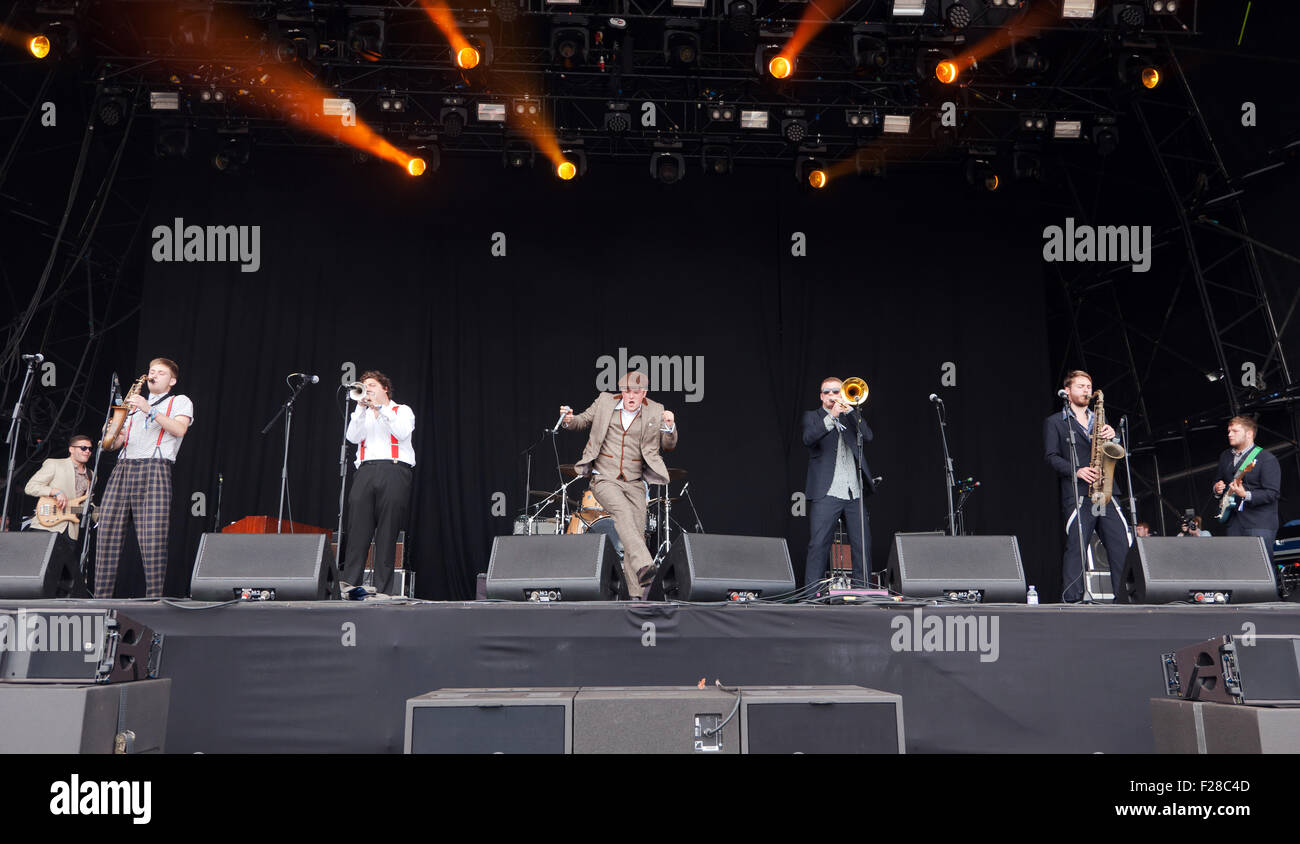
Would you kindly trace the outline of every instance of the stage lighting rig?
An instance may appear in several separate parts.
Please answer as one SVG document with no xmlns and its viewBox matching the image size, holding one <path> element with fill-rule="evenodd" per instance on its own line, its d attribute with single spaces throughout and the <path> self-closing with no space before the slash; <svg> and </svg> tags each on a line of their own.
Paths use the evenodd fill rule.
<svg viewBox="0 0 1300 844">
<path fill-rule="evenodd" d="M 871 73 L 883 71 L 889 64 L 889 49 L 884 27 L 860 25 L 855 27 L 851 42 L 854 65 L 857 70 Z"/>
<path fill-rule="evenodd" d="M 824 158 L 825 148 L 820 146 L 805 146 L 800 149 L 795 161 L 794 174 L 796 181 L 808 185 L 811 189 L 819 190 L 824 189 L 829 181 L 829 168 Z"/>
<path fill-rule="evenodd" d="M 926 0 L 893 0 L 892 5 L 892 16 L 897 17 L 922 18 L 926 12 Z"/>
<path fill-rule="evenodd" d="M 1172 15 L 1177 13 L 1178 9 L 1181 4 L 1176 0 L 1147 0 L 1146 5 L 1147 10 L 1150 14 L 1157 15 Z"/>
<path fill-rule="evenodd" d="M 732 173 L 734 169 L 734 162 L 731 145 L 727 143 L 705 143 L 702 148 L 701 157 L 704 174 L 709 175 L 727 175 Z"/>
<path fill-rule="evenodd" d="M 585 151 L 571 142 L 562 147 L 561 152 L 562 159 L 555 168 L 556 175 L 563 181 L 570 181 L 585 176 L 587 169 L 587 157 Z"/>
<path fill-rule="evenodd" d="M 409 103 L 407 99 L 404 95 L 400 95 L 395 93 L 381 93 L 378 98 L 378 104 L 381 114 L 385 116 L 394 116 L 398 117 L 405 116 L 409 111 Z"/>
<path fill-rule="evenodd" d="M 740 113 L 740 129 L 767 130 L 770 124 L 770 116 L 768 111 L 764 110 L 748 110 L 742 109 Z"/>
<path fill-rule="evenodd" d="M 785 45 L 769 43 L 760 45 L 755 48 L 755 72 L 762 78 L 785 80 L 792 76 L 796 68 L 796 58 L 780 55 Z"/>
<path fill-rule="evenodd" d="M 882 120 L 882 132 L 885 134 L 906 135 L 910 133 L 911 127 L 911 116 L 907 114 L 885 114 Z"/>
<path fill-rule="evenodd" d="M 851 131 L 860 132 L 874 131 L 879 129 L 879 121 L 877 113 L 873 109 L 849 108 L 845 114 L 845 123 Z"/>
<path fill-rule="evenodd" d="M 475 107 L 476 120 L 481 123 L 487 123 L 504 124 L 507 116 L 507 107 L 505 103 L 492 101 L 478 101 Z"/>
<path fill-rule="evenodd" d="M 169 39 L 173 48 L 183 52 L 193 52 L 209 46 L 212 33 L 212 12 L 211 3 L 200 0 L 196 2 L 182 2 L 177 12 L 177 21 L 170 34 Z"/>
<path fill-rule="evenodd" d="M 541 101 L 535 98 L 524 96 L 526 97 L 513 99 L 510 106 L 510 120 L 516 124 L 523 125 L 537 125 L 541 117 L 542 105 Z"/>
<path fill-rule="evenodd" d="M 156 157 L 161 159 L 172 158 L 187 158 L 190 142 L 190 130 L 184 120 L 172 117 L 159 122 L 155 131 L 155 143 L 154 148 Z"/>
<path fill-rule="evenodd" d="M 1063 19 L 1076 19 L 1089 20 L 1094 17 L 1096 8 L 1096 0 L 1063 0 L 1061 11 Z"/>
<path fill-rule="evenodd" d="M 1114 117 L 1098 117 L 1091 130 L 1091 137 L 1098 155 L 1104 157 L 1109 155 L 1117 149 L 1120 140 L 1118 127 Z"/>
<path fill-rule="evenodd" d="M 965 176 L 967 184 L 973 188 L 991 193 L 997 191 L 1002 184 L 995 165 L 996 153 L 992 150 L 980 150 L 972 149 L 967 161 Z"/>
<path fill-rule="evenodd" d="M 865 179 L 882 178 L 885 174 L 885 155 L 884 150 L 865 146 L 857 149 L 855 153 L 855 168 L 859 177 Z"/>
<path fill-rule="evenodd" d="M 120 128 L 129 115 L 132 103 L 132 99 L 124 89 L 116 87 L 105 87 L 99 93 L 96 100 L 94 111 L 98 124 L 105 129 L 116 129 Z"/>
<path fill-rule="evenodd" d="M 1027 74 L 1042 74 L 1048 69 L 1050 62 L 1047 56 L 1042 51 L 1036 39 L 1023 39 L 1012 44 L 1009 54 L 1009 64 L 1011 71 Z"/>
<path fill-rule="evenodd" d="M 730 28 L 738 34 L 744 34 L 752 31 L 754 23 L 755 6 L 753 0 L 726 0 L 726 14 Z"/>
<path fill-rule="evenodd" d="M 685 68 L 698 66 L 700 57 L 700 36 L 698 20 L 669 19 L 665 24 L 663 39 L 663 54 L 666 63 L 674 67 Z"/>
<path fill-rule="evenodd" d="M 552 62 L 566 69 L 574 69 L 587 64 L 590 47 L 590 34 L 587 17 L 579 16 L 564 16 L 553 19 L 550 41 Z"/>
<path fill-rule="evenodd" d="M 623 102 L 609 102 L 603 123 L 605 130 L 614 134 L 621 134 L 630 130 L 632 122 L 627 103 Z"/>
<path fill-rule="evenodd" d="M 220 172 L 228 174 L 235 174 L 248 163 L 251 152 L 251 141 L 248 126 L 220 127 L 216 133 L 216 148 L 211 161 L 214 168 Z"/>
<path fill-rule="evenodd" d="M 1163 72 L 1159 64 L 1153 60 L 1150 56 L 1140 52 L 1130 50 L 1120 56 L 1118 64 L 1118 76 L 1122 83 L 1136 90 L 1152 90 L 1158 87 L 1163 80 Z"/>
<path fill-rule="evenodd" d="M 502 165 L 507 169 L 531 169 L 535 162 L 536 150 L 532 143 L 522 136 L 507 133 L 502 156 Z"/>
<path fill-rule="evenodd" d="M 439 121 L 444 135 L 449 138 L 456 138 L 461 135 L 468 120 L 468 112 L 465 106 L 465 98 L 458 96 L 448 96 L 443 98 L 439 114 Z"/>
<path fill-rule="evenodd" d="M 1081 138 L 1082 134 L 1082 121 L 1076 120 L 1055 120 L 1052 125 L 1052 135 L 1054 140 L 1077 140 Z"/>
<path fill-rule="evenodd" d="M 383 56 L 386 38 L 386 24 L 383 16 L 365 16 L 356 13 L 356 19 L 349 23 L 346 34 L 346 44 L 352 58 L 357 61 L 379 61 Z"/>
<path fill-rule="evenodd" d="M 805 109 L 786 109 L 781 124 L 781 132 L 787 142 L 793 144 L 800 144 L 809 136 L 809 123 L 804 117 Z"/>
<path fill-rule="evenodd" d="M 520 16 L 522 3 L 521 0 L 492 0 L 492 7 L 499 21 L 503 23 L 512 23 Z"/>
<path fill-rule="evenodd" d="M 686 169 L 680 142 L 655 142 L 655 151 L 651 154 L 649 168 L 651 177 L 664 184 L 675 184 L 684 178 Z"/>
<path fill-rule="evenodd" d="M 706 109 L 706 113 L 709 123 L 716 123 L 735 124 L 740 114 L 740 110 L 737 106 L 720 103 L 710 103 Z"/>
<path fill-rule="evenodd" d="M 1040 136 L 1048 130 L 1050 123 L 1046 115 L 1042 113 L 1026 112 L 1021 114 L 1018 125 L 1019 131 L 1026 134 Z"/>
<path fill-rule="evenodd" d="M 916 71 L 921 80 L 937 80 L 944 85 L 949 85 L 957 83 L 966 68 L 962 64 L 955 60 L 952 50 L 945 48 L 931 47 L 917 51 Z"/>
<path fill-rule="evenodd" d="M 1041 151 L 1037 145 L 1019 145 L 1013 150 L 1012 163 L 1012 169 L 1015 180 L 1026 181 L 1042 182 L 1044 172 Z"/>
<path fill-rule="evenodd" d="M 968 0 L 942 0 L 941 7 L 942 18 L 947 26 L 954 30 L 963 30 L 971 23 L 972 15 Z"/>
<path fill-rule="evenodd" d="M 1136 31 L 1145 27 L 1146 17 L 1144 4 L 1140 2 L 1122 2 L 1116 1 L 1110 6 L 1110 21 L 1117 28 L 1124 31 Z"/>
<path fill-rule="evenodd" d="M 268 30 L 268 35 L 273 45 L 273 54 L 276 61 L 280 63 L 309 62 L 316 58 L 320 34 L 310 22 L 296 21 L 278 21 Z"/>
</svg>

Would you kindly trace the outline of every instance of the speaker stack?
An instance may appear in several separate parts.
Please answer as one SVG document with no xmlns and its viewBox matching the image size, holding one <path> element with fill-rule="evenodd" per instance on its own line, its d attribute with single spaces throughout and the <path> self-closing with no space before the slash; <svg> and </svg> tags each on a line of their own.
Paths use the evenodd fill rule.
<svg viewBox="0 0 1300 844">
<path fill-rule="evenodd" d="M 244 600 L 322 600 L 338 597 L 337 569 L 327 533 L 297 534 L 206 533 L 201 539 L 191 580 L 191 597 L 196 600 L 215 601 Z"/>
<path fill-rule="evenodd" d="M 953 536 L 930 534 L 899 534 L 895 535 L 888 560 L 888 575 L 890 590 L 911 598 L 945 598 L 986 602 L 1024 602 L 1026 594 L 1025 576 L 1016 536 Z"/>
<path fill-rule="evenodd" d="M 1137 537 L 1128 551 L 1122 593 L 1116 600 L 1121 603 L 1152 604 L 1176 602 L 1211 604 L 1271 602 L 1278 599 L 1277 580 L 1261 537 Z"/>
</svg>

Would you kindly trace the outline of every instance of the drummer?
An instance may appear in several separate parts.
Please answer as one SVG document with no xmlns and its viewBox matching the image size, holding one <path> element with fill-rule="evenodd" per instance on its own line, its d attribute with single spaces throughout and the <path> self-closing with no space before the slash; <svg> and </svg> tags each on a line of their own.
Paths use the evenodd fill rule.
<svg viewBox="0 0 1300 844">
<path fill-rule="evenodd" d="M 582 414 L 575 415 L 569 406 L 562 406 L 563 427 L 569 430 L 591 429 L 581 460 L 574 466 L 579 475 L 591 477 L 590 490 L 602 508 L 613 516 L 616 529 L 624 547 L 623 572 L 629 598 L 642 599 L 657 571 L 644 539 L 647 506 L 645 483 L 664 484 L 669 483 L 669 473 L 660 453 L 674 449 L 678 439 L 673 412 L 646 398 L 648 380 L 643 372 L 625 373 L 619 381 L 620 394 L 600 394 Z"/>
</svg>

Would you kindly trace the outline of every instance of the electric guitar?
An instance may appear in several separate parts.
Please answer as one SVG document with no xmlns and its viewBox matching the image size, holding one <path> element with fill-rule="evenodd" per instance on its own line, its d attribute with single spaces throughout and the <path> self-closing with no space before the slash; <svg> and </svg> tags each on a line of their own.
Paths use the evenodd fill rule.
<svg viewBox="0 0 1300 844">
<path fill-rule="evenodd" d="M 1216 517 L 1219 524 L 1226 524 L 1231 518 L 1241 500 L 1234 494 L 1225 489 L 1224 494 L 1221 500 L 1219 512 Z M 1256 456 L 1240 469 L 1239 469 L 1234 477 L 1234 482 L 1252 470 L 1256 464 L 1258 455 Z"/>
<path fill-rule="evenodd" d="M 36 506 L 35 517 L 40 525 L 47 528 L 55 527 L 66 521 L 80 525 L 80 520 L 77 514 L 83 513 L 85 509 L 82 505 L 89 496 L 89 492 L 77 498 L 68 500 L 68 506 L 62 510 L 58 510 L 56 496 L 44 496 L 39 498 Z"/>
</svg>

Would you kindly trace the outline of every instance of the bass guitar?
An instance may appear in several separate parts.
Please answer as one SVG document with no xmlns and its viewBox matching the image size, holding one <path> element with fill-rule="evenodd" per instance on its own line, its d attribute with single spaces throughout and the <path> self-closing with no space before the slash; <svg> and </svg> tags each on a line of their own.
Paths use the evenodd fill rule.
<svg viewBox="0 0 1300 844">
<path fill-rule="evenodd" d="M 80 524 L 79 514 L 84 512 L 84 503 L 89 496 L 88 493 L 74 499 L 69 499 L 67 507 L 62 510 L 58 510 L 56 498 L 52 496 L 44 496 L 39 498 L 36 505 L 35 518 L 40 525 L 46 528 L 53 528 L 68 520 L 75 524 Z"/>
</svg>

